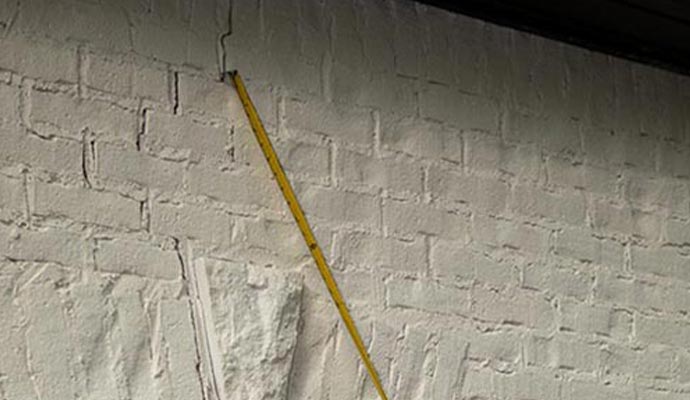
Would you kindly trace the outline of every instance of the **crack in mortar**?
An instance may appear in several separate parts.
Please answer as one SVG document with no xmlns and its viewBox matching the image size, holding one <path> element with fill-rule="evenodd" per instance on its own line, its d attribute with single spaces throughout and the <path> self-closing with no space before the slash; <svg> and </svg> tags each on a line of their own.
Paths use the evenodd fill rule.
<svg viewBox="0 0 690 400">
<path fill-rule="evenodd" d="M 179 115 L 179 72 L 175 71 L 173 73 L 173 85 L 172 89 L 173 93 L 173 115 Z"/>
<path fill-rule="evenodd" d="M 95 158 L 95 141 L 91 134 L 87 129 L 82 132 L 82 157 L 81 170 L 83 178 L 87 187 L 92 188 L 93 186 L 91 177 L 92 173 L 91 169 L 93 169 L 96 161 Z"/>
<path fill-rule="evenodd" d="M 143 108 L 141 113 L 140 114 L 141 122 L 140 120 L 139 130 L 137 133 L 136 140 L 135 145 L 136 143 L 136 149 L 141 152 L 141 144 L 142 138 L 146 132 L 147 126 L 147 120 L 149 109 L 147 108 Z"/>
</svg>

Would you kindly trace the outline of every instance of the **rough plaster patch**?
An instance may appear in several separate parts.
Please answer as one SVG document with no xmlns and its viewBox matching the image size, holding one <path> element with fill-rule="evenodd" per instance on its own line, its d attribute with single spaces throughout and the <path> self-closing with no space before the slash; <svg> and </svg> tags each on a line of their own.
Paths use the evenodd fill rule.
<svg viewBox="0 0 690 400">
<path fill-rule="evenodd" d="M 213 328 L 217 337 L 219 356 L 217 360 L 221 369 L 223 385 L 227 400 L 269 400 L 287 399 L 288 385 L 293 356 L 297 341 L 297 333 L 301 304 L 302 282 L 299 274 L 225 261 L 205 260 L 202 264 L 207 275 Z"/>
</svg>

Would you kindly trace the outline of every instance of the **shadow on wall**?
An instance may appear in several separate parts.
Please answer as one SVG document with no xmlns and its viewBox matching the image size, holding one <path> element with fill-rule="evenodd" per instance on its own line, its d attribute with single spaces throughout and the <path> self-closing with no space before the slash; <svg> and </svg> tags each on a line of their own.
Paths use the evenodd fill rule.
<svg viewBox="0 0 690 400">
<path fill-rule="evenodd" d="M 24 0 L 19 1 L 3 1 L 0 5 L 0 32 L 24 33 L 31 36 L 49 38 L 62 43 L 82 43 L 105 50 L 126 53 L 132 52 L 161 61 L 188 66 L 215 73 L 218 68 L 218 39 L 228 28 L 230 0 L 205 0 L 183 1 L 157 0 L 146 1 L 134 0 L 101 1 L 57 0 Z"/>
</svg>

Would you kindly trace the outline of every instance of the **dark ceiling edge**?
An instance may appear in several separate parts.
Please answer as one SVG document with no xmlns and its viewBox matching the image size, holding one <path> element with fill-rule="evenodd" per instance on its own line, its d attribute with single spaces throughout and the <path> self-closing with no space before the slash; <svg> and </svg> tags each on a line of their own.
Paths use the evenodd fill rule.
<svg viewBox="0 0 690 400">
<path fill-rule="evenodd" d="M 436 0 L 413 0 L 417 2 L 452 12 L 465 15 L 503 26 L 606 54 L 680 74 L 690 76 L 690 59 L 683 55 L 675 56 L 677 49 L 661 47 L 654 43 L 646 43 L 614 30 L 609 30 L 574 24 L 565 24 L 544 14 L 534 13 L 518 6 L 516 7 L 485 0 L 465 0 L 452 2 Z"/>
</svg>

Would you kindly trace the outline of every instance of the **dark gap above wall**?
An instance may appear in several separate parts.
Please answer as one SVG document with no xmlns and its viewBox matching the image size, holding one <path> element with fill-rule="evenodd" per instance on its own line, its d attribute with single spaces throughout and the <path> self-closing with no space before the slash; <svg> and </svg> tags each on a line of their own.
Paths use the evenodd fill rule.
<svg viewBox="0 0 690 400">
<path fill-rule="evenodd" d="M 690 1 L 682 0 L 579 0 L 575 1 L 533 0 L 463 0 L 455 1 L 433 0 L 418 0 L 420 2 L 532 33 L 606 53 L 653 65 L 690 76 Z"/>
</svg>

